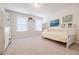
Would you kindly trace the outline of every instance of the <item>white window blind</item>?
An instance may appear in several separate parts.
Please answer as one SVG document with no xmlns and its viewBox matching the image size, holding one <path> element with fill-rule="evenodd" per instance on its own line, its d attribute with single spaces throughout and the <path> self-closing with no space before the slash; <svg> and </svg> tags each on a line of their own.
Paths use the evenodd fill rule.
<svg viewBox="0 0 79 59">
<path fill-rule="evenodd" d="M 38 31 L 42 31 L 42 21 L 40 20 L 35 20 L 35 30 Z"/>
<path fill-rule="evenodd" d="M 21 16 L 17 16 L 17 31 L 27 31 L 27 19 L 26 18 Z"/>
</svg>

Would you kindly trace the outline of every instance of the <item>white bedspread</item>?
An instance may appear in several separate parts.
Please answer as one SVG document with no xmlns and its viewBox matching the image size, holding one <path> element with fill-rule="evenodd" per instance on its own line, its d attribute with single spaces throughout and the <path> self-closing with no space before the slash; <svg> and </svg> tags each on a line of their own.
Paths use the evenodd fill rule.
<svg viewBox="0 0 79 59">
<path fill-rule="evenodd" d="M 42 36 L 53 40 L 60 41 L 65 43 L 67 40 L 67 32 L 63 31 L 44 31 L 43 33 L 42 31 Z"/>
</svg>

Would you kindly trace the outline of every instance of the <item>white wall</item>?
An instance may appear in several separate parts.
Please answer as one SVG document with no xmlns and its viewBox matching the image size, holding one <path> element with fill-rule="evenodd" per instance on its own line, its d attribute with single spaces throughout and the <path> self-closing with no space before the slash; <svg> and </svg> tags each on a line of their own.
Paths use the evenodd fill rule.
<svg viewBox="0 0 79 59">
<path fill-rule="evenodd" d="M 9 12 L 11 16 L 11 20 L 12 32 L 12 37 L 13 39 L 18 38 L 25 38 L 29 36 L 37 35 L 39 33 L 33 30 L 35 29 L 34 26 L 35 28 L 34 24 L 35 25 L 33 22 L 29 23 L 27 24 L 29 24 L 28 31 L 21 32 L 17 32 L 17 22 L 16 24 L 17 20 L 17 15 L 21 15 L 25 17 L 27 19 L 28 19 L 28 17 L 32 17 L 35 21 L 36 20 L 40 17 L 31 16 L 33 15 L 28 15 L 16 12 L 10 11 L 6 11 Z"/>
<path fill-rule="evenodd" d="M 60 19 L 60 26 L 57 28 L 60 28 L 62 23 L 62 17 L 70 14 L 73 14 L 73 24 L 77 25 L 76 26 L 76 31 L 77 29 L 76 33 L 76 37 L 78 41 L 79 40 L 78 35 L 79 37 L 79 26 L 78 28 L 79 24 L 78 25 L 79 21 L 79 6 L 77 5 L 72 5 L 70 6 L 65 8 L 54 13 L 52 13 L 52 17 L 43 18 L 46 19 L 42 22 L 46 23 L 50 21 L 51 20 L 56 19 Z M 12 26 L 11 24 L 12 28 L 12 36 L 13 38 L 17 38 L 20 37 L 18 38 L 23 37 L 23 38 L 29 36 L 31 34 L 32 36 L 34 32 L 32 33 L 31 31 L 25 32 L 20 32 L 22 33 L 18 32 L 20 33 L 16 32 L 16 13 L 15 12 L 11 12 L 9 13 L 13 16 L 11 16 L 12 20 Z M 27 18 L 29 15 L 26 15 Z M 28 34 L 28 35 L 27 36 L 27 34 Z"/>
<path fill-rule="evenodd" d="M 76 37 L 79 42 L 79 36 L 78 38 L 79 34 L 79 5 L 72 5 L 70 6 L 65 8 L 61 10 L 56 12 L 55 14 L 54 12 L 51 18 L 51 20 L 56 19 L 60 19 L 60 26 L 57 28 L 60 28 L 62 24 L 62 17 L 68 15 L 72 14 L 73 16 L 73 24 L 75 24 L 76 28 Z"/>
</svg>

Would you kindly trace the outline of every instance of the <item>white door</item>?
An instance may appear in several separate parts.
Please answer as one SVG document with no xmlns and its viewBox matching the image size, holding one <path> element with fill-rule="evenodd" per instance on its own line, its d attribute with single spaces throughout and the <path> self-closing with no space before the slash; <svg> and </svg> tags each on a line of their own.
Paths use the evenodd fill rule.
<svg viewBox="0 0 79 59">
<path fill-rule="evenodd" d="M 10 27 L 5 27 L 4 31 L 5 29 L 5 47 L 6 49 L 8 45 L 10 41 L 9 42 L 10 36 Z"/>
</svg>

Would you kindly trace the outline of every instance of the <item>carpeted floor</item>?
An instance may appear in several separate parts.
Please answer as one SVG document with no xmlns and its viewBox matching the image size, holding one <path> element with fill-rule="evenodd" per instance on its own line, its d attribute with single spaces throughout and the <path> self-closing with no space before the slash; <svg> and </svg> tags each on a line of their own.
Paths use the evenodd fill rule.
<svg viewBox="0 0 79 59">
<path fill-rule="evenodd" d="M 70 55 L 75 54 L 79 54 L 79 43 L 75 43 L 70 46 L 68 50 L 65 46 L 65 44 L 59 42 L 53 41 L 46 39 L 42 39 L 40 35 L 37 36 L 30 37 L 23 39 L 14 39 L 11 44 L 8 48 L 5 53 L 5 55 L 60 55 L 58 54 L 62 55 L 64 54 L 68 55 L 67 54 L 69 55 L 72 54 Z"/>
</svg>

